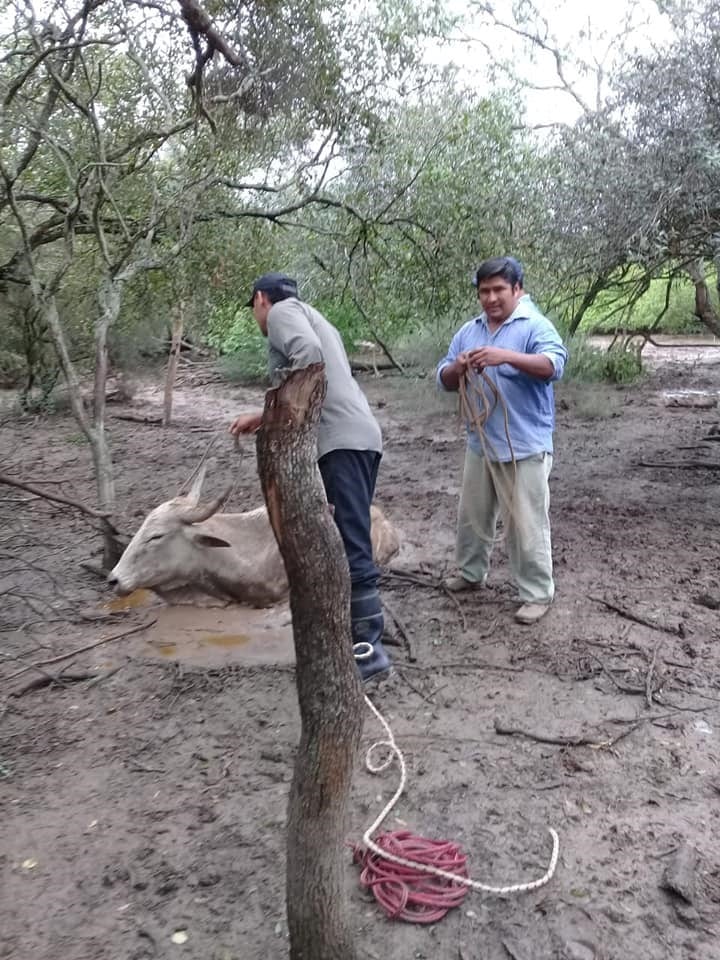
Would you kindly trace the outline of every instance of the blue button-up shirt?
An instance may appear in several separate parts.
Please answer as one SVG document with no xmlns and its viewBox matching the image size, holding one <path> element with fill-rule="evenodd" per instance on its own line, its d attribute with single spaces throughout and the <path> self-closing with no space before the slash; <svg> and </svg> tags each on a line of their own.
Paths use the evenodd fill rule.
<svg viewBox="0 0 720 960">
<path fill-rule="evenodd" d="M 437 368 L 437 382 L 440 389 L 446 390 L 440 376 L 444 367 L 454 362 L 460 353 L 485 346 L 507 349 L 522 353 L 544 355 L 552 362 L 554 375 L 546 380 L 531 376 L 508 364 L 486 367 L 484 373 L 495 385 L 505 403 L 508 421 L 507 434 L 502 403 L 496 403 L 489 386 L 478 375 L 473 375 L 474 386 L 485 392 L 490 407 L 495 406 L 484 428 L 490 457 L 502 462 L 525 458 L 542 452 L 553 453 L 554 405 L 554 390 L 551 382 L 562 376 L 567 356 L 567 352 L 555 327 L 527 296 L 522 297 L 513 313 L 495 332 L 491 332 L 484 313 L 464 324 L 452 339 L 448 352 Z M 481 456 L 484 451 L 477 433 L 471 424 L 467 424 L 468 446 Z M 475 397 L 479 412 L 484 409 L 480 397 Z"/>
</svg>

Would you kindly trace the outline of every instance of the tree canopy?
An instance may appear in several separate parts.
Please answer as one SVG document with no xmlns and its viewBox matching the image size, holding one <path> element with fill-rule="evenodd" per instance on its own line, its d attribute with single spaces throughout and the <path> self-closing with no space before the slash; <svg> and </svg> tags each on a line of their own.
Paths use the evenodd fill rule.
<svg viewBox="0 0 720 960">
<path fill-rule="evenodd" d="M 81 0 L 74 4 L 12 4 L 1 39 L 0 282 L 6 347 L 40 366 L 59 352 L 62 366 L 110 346 L 117 356 L 163 333 L 177 298 L 192 302 L 190 324 L 217 344 L 230 346 L 244 292 L 254 273 L 277 266 L 293 271 L 351 335 L 394 341 L 473 309 L 467 278 L 477 260 L 502 251 L 521 257 L 536 297 L 572 332 L 597 308 L 623 319 L 654 284 L 693 284 L 696 316 L 717 333 L 719 327 L 711 274 L 717 285 L 718 159 L 717 55 L 720 3 L 666 2 L 654 9 L 668 39 L 657 45 L 636 43 L 649 3 L 632 3 L 613 37 L 583 30 L 574 45 L 555 37 L 541 5 L 524 0 L 501 16 L 490 3 L 473 3 L 473 34 L 442 5 L 418 0 L 358 7 L 339 0 L 198 3 L 194 0 Z M 555 71 L 554 95 L 570 98 L 579 119 L 537 130 L 525 118 L 523 92 L 534 86 L 531 65 L 543 56 Z M 426 55 L 431 45 L 456 39 L 488 68 L 481 83 L 456 66 L 437 67 Z M 488 39 L 498 34 L 511 38 L 514 53 Z"/>
</svg>

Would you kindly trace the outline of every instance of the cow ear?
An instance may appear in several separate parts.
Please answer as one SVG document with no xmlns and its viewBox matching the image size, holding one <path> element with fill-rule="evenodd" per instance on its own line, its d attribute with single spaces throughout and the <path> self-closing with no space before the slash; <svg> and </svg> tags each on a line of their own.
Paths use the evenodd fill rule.
<svg viewBox="0 0 720 960">
<path fill-rule="evenodd" d="M 193 535 L 193 541 L 202 546 L 211 547 L 219 547 L 228 548 L 232 546 L 228 541 L 211 535 L 200 533 L 197 533 Z"/>
</svg>

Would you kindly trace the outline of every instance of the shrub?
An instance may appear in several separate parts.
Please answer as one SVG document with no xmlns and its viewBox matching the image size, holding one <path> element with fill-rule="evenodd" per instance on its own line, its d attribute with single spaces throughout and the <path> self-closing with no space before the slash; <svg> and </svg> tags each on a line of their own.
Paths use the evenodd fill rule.
<svg viewBox="0 0 720 960">
<path fill-rule="evenodd" d="M 650 329 L 664 308 L 666 295 L 666 280 L 652 280 L 648 289 L 631 308 L 615 313 L 617 292 L 609 291 L 600 294 L 592 307 L 588 309 L 581 328 L 587 333 L 611 333 L 618 329 L 624 329 L 628 331 Z M 673 283 L 669 304 L 657 329 L 657 333 L 676 334 L 702 331 L 704 327 L 695 315 L 695 291 L 690 279 L 678 278 Z"/>
<path fill-rule="evenodd" d="M 448 348 L 453 336 L 461 324 L 457 317 L 453 315 L 436 322 L 430 326 L 418 327 L 411 332 L 400 337 L 394 349 L 393 354 L 403 366 L 420 368 L 429 371 L 433 371 L 439 361 L 447 354 Z"/>
<path fill-rule="evenodd" d="M 638 379 L 643 371 L 642 360 L 638 351 L 631 348 L 625 349 L 620 345 L 615 345 L 607 350 L 593 346 L 583 336 L 575 336 L 568 344 L 569 358 L 564 375 L 566 380 L 582 382 L 605 382 L 617 384 L 629 384 Z"/>
<path fill-rule="evenodd" d="M 267 384 L 268 380 L 268 365 L 266 352 L 240 349 L 234 353 L 225 355 L 220 358 L 217 364 L 218 371 L 223 378 L 229 382 L 244 386 Z"/>
<path fill-rule="evenodd" d="M 0 351 L 0 388 L 7 389 L 18 387 L 27 376 L 27 365 L 25 359 L 15 352 Z"/>
</svg>

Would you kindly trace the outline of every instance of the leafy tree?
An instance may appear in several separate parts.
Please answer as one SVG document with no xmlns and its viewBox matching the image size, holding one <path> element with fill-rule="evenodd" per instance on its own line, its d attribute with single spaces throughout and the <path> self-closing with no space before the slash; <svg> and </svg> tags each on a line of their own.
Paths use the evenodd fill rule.
<svg viewBox="0 0 720 960">
<path fill-rule="evenodd" d="M 720 127 L 717 99 L 720 4 L 693 1 L 631 4 L 614 37 L 592 38 L 589 28 L 581 30 L 576 44 L 557 38 L 535 4 L 527 0 L 514 5 L 515 18 L 502 18 L 489 2 L 475 5 L 487 19 L 521 42 L 534 59 L 547 58 L 554 66 L 556 82 L 546 85 L 571 97 L 580 116 L 574 125 L 557 127 L 544 141 L 552 177 L 545 185 L 548 208 L 545 264 L 541 275 L 552 279 L 544 294 L 565 317 L 570 332 L 576 331 L 601 292 L 610 291 L 618 318 L 627 315 L 658 279 L 664 281 L 670 299 L 676 278 L 685 274 L 695 286 L 695 314 L 717 335 L 720 322 L 707 282 L 709 264 L 717 277 L 718 187 L 718 147 Z M 654 46 L 645 26 L 651 13 L 668 34 L 669 42 Z M 668 306 L 661 307 L 650 326 L 656 326 L 666 314 Z"/>
<path fill-rule="evenodd" d="M 131 0 L 84 0 L 71 6 L 58 2 L 40 10 L 17 2 L 11 26 L 0 40 L 0 98 L 4 106 L 0 121 L 0 221 L 4 228 L 0 280 L 5 290 L 26 289 L 53 342 L 60 366 L 69 385 L 73 412 L 90 445 L 96 469 L 99 507 L 110 511 L 114 504 L 111 457 L 104 424 L 104 396 L 109 331 L 118 323 L 127 291 L 138 284 L 167 302 L 176 296 L 171 280 L 153 286 L 144 281 L 147 271 L 176 272 L 181 253 L 187 280 L 193 268 L 217 278 L 227 267 L 190 252 L 219 246 L 214 227 L 264 221 L 294 227 L 293 216 L 310 205 L 339 204 L 322 193 L 340 143 L 361 138 L 386 96 L 383 85 L 391 72 L 400 76 L 413 63 L 412 44 L 395 16 L 386 30 L 377 11 L 348 16 L 344 3 L 281 2 L 226 4 L 217 8 L 217 25 L 194 0 L 168 5 Z M 93 341 L 95 384 L 92 414 L 82 407 L 72 337 L 79 327 Z M 113 562 L 114 544 L 106 541 L 105 564 Z M 176 64 L 193 65 L 188 77 L 180 76 Z M 231 247 L 241 244 L 251 233 L 235 235 Z M 66 299 L 67 290 L 79 290 L 80 296 Z M 259 258 L 244 256 L 243 266 Z"/>
</svg>

